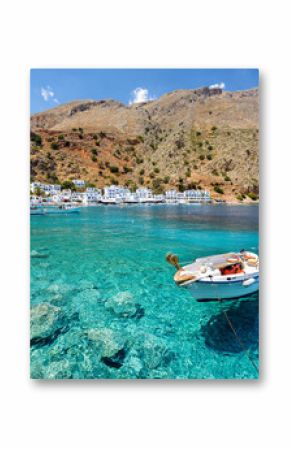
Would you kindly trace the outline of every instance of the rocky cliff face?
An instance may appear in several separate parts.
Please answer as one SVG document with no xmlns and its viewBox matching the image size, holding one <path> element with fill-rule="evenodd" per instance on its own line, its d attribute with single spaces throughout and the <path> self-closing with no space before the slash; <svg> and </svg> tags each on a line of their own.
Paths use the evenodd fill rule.
<svg viewBox="0 0 290 449">
<path fill-rule="evenodd" d="M 258 93 L 256 89 L 237 92 L 223 92 L 219 89 L 202 88 L 194 90 L 180 90 L 169 93 L 154 101 L 128 106 L 113 100 L 96 101 L 92 100 L 72 102 L 42 113 L 35 114 L 31 118 L 32 139 L 31 144 L 31 174 L 33 179 L 49 182 L 62 182 L 69 179 L 82 178 L 99 187 L 115 182 L 121 184 L 150 186 L 157 192 L 172 188 L 183 189 L 193 187 L 209 189 L 213 194 L 224 191 L 223 196 L 230 199 L 248 193 L 258 193 L 258 144 L 259 140 Z"/>
</svg>

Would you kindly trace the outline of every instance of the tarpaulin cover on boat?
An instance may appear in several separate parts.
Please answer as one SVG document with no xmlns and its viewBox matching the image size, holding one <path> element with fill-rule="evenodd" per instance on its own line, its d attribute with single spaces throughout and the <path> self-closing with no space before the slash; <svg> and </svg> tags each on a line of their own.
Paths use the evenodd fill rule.
<svg viewBox="0 0 290 449">
<path fill-rule="evenodd" d="M 222 268 L 227 266 L 233 263 L 235 261 L 239 262 L 240 258 L 239 254 L 235 253 L 224 253 L 226 254 L 222 254 L 205 257 L 196 259 L 196 263 L 201 264 L 211 264 L 213 268 Z"/>
</svg>

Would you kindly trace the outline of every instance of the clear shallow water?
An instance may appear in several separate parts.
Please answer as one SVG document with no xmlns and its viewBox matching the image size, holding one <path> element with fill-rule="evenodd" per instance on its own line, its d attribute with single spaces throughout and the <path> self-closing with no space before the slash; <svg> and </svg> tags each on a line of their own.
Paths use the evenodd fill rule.
<svg viewBox="0 0 290 449">
<path fill-rule="evenodd" d="M 31 216 L 31 294 L 32 318 L 31 373 L 32 378 L 223 378 L 256 378 L 257 374 L 235 339 L 220 308 L 224 307 L 254 361 L 258 364 L 258 297 L 220 304 L 195 302 L 187 291 L 176 287 L 172 279 L 174 269 L 165 262 L 165 254 L 170 251 L 179 255 L 182 262 L 210 254 L 246 249 L 258 252 L 258 207 L 232 206 L 157 205 L 151 206 L 126 206 L 128 207 L 108 206 L 82 208 L 80 214 L 63 216 Z"/>
</svg>

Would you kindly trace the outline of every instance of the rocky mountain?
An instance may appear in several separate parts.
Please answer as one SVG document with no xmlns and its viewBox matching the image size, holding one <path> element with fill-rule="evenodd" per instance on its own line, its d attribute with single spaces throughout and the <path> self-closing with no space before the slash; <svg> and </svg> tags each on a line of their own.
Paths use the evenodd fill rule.
<svg viewBox="0 0 290 449">
<path fill-rule="evenodd" d="M 98 187 L 114 183 L 131 186 L 134 190 L 136 185 L 148 186 L 159 192 L 175 187 L 181 191 L 186 188 L 207 188 L 215 195 L 230 199 L 241 198 L 248 195 L 254 199 L 258 194 L 259 184 L 258 175 L 259 157 L 258 153 L 259 135 L 259 101 L 257 89 L 235 92 L 223 92 L 219 89 L 204 88 L 192 90 L 179 90 L 166 94 L 158 99 L 150 102 L 128 106 L 114 100 L 85 100 L 72 102 L 31 116 L 31 179 L 46 182 L 61 182 L 72 179 L 81 178 Z"/>
</svg>

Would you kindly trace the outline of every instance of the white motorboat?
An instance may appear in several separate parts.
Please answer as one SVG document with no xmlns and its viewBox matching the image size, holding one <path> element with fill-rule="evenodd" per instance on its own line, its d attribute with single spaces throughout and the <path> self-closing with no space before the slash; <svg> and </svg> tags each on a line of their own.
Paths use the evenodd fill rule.
<svg viewBox="0 0 290 449">
<path fill-rule="evenodd" d="M 120 198 L 104 197 L 103 198 L 102 197 L 100 201 L 102 204 L 111 205 L 116 204 L 120 204 L 122 203 L 122 199 Z"/>
<path fill-rule="evenodd" d="M 192 295 L 197 300 L 234 299 L 250 295 L 259 290 L 259 258 L 256 254 L 242 250 L 240 253 L 230 253 L 215 255 L 196 259 L 193 263 L 180 267 L 178 257 L 172 254 L 168 254 L 166 258 L 168 262 L 176 267 L 177 271 L 174 276 L 175 283 L 180 287 L 188 289 Z"/>
</svg>

